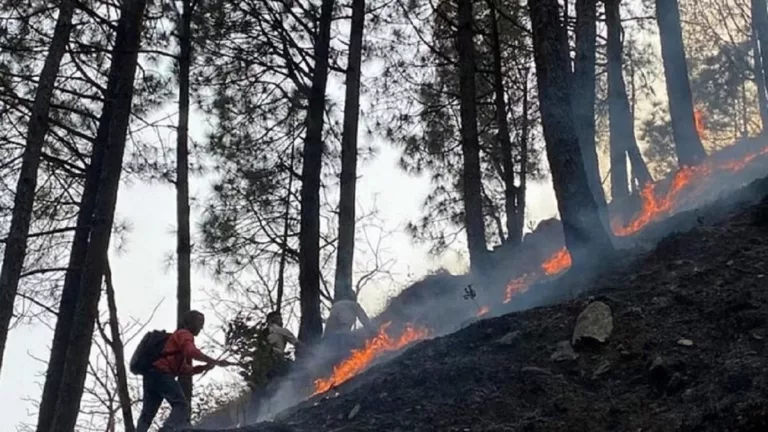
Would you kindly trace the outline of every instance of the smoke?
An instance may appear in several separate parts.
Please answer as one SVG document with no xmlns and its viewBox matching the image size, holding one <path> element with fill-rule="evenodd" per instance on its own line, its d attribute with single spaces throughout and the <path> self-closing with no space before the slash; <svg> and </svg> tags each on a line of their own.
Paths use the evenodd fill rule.
<svg viewBox="0 0 768 432">
<path fill-rule="evenodd" d="M 590 277 L 597 277 L 597 271 L 576 276 L 567 274 L 568 264 L 549 267 L 553 259 L 562 258 L 564 242 L 561 223 L 555 219 L 541 221 L 534 231 L 526 235 L 522 245 L 516 248 L 500 248 L 492 255 L 493 271 L 488 275 L 454 275 L 445 270 L 436 272 L 413 284 L 391 300 L 383 312 L 373 319 L 375 324 L 391 323 L 385 332 L 395 339 L 409 326 L 429 329 L 429 337 L 433 338 L 452 333 L 478 320 L 565 300 L 586 290 Z M 630 255 L 650 249 L 671 232 L 686 230 L 700 223 L 718 220 L 735 206 L 747 204 L 760 199 L 768 190 L 765 186 L 768 180 L 755 185 L 754 181 L 768 175 L 768 148 L 764 139 L 745 139 L 713 155 L 702 165 L 692 170 L 684 170 L 654 184 L 653 198 L 660 202 L 665 199 L 674 200 L 667 211 L 651 215 L 649 222 L 631 235 L 616 237 L 616 246 Z M 232 427 L 279 419 L 322 397 L 331 397 L 361 383 L 361 378 L 345 382 L 327 392 L 312 398 L 314 379 L 329 377 L 344 355 L 322 341 L 309 355 L 295 363 L 290 374 L 272 385 L 265 394 L 258 394 L 259 403 L 240 401 L 234 417 L 231 409 L 201 422 L 200 428 L 221 428 L 223 422 Z M 646 202 L 621 203 L 630 209 L 609 206 L 610 214 L 632 213 L 635 220 L 648 210 Z M 401 353 L 389 352 L 374 359 L 365 369 L 387 362 Z M 510 302 L 504 302 L 509 281 L 518 281 L 522 286 L 516 287 Z M 594 270 L 607 263 L 595 261 Z M 366 337 L 360 332 L 361 347 Z M 489 311 L 477 317 L 485 308 Z"/>
</svg>

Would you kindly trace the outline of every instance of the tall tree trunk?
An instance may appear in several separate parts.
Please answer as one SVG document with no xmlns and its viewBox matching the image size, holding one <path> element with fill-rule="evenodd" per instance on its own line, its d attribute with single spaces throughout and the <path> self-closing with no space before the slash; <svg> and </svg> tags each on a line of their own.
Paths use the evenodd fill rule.
<svg viewBox="0 0 768 432">
<path fill-rule="evenodd" d="M 521 155 L 520 178 L 516 205 L 518 213 L 518 219 L 517 234 L 522 240 L 525 220 L 527 182 L 528 155 L 529 137 L 529 119 L 528 112 L 530 108 L 529 97 L 529 71 L 526 67 L 524 71 L 522 111 L 523 115 L 523 121 L 521 127 L 520 149 Z"/>
<path fill-rule="evenodd" d="M 661 48 L 669 107 L 678 162 L 680 166 L 690 166 L 698 164 L 707 156 L 695 126 L 693 104 L 682 34 L 679 10 L 677 0 L 656 0 L 656 16 L 658 24 L 661 42 Z"/>
<path fill-rule="evenodd" d="M 73 0 L 63 0 L 59 7 L 59 13 L 49 49 L 40 74 L 34 101 L 31 109 L 21 169 L 17 184 L 10 228 L 5 245 L 2 267 L 0 271 L 0 372 L 2 368 L 3 357 L 20 278 L 27 251 L 27 237 L 29 232 L 37 183 L 38 170 L 45 139 L 49 126 L 49 114 L 55 83 L 73 26 L 72 22 L 75 6 Z"/>
<path fill-rule="evenodd" d="M 294 177 L 293 173 L 295 154 L 295 150 L 292 143 L 290 151 L 289 167 L 288 174 L 289 174 L 284 206 L 285 206 L 284 222 L 282 239 L 283 245 L 281 252 L 278 271 L 277 294 L 275 309 L 277 312 L 281 311 L 284 296 L 285 276 L 285 271 L 287 263 L 288 249 L 288 238 L 290 222 L 290 207 L 292 192 Z"/>
<path fill-rule="evenodd" d="M 620 0 L 605 0 L 607 31 L 608 84 L 609 102 L 611 161 L 612 199 L 621 199 L 629 196 L 626 160 L 626 155 L 630 155 L 633 174 L 641 188 L 652 180 L 650 173 L 639 151 L 634 131 L 634 123 L 623 75 L 622 60 L 622 30 L 620 16 Z"/>
<path fill-rule="evenodd" d="M 595 140 L 596 60 L 596 40 L 597 0 L 576 0 L 576 54 L 572 84 L 573 121 L 575 126 L 590 189 L 604 217 L 606 216 L 606 200 L 601 180 Z"/>
<path fill-rule="evenodd" d="M 752 0 L 751 5 L 752 23 L 753 27 L 756 31 L 761 53 L 762 73 L 765 80 L 768 80 L 768 10 L 766 7 L 766 0 Z"/>
<path fill-rule="evenodd" d="M 353 0 L 350 33 L 350 40 L 346 78 L 346 90 L 343 131 L 341 147 L 341 161 L 338 244 L 335 274 L 335 289 L 334 300 L 352 299 L 356 297 L 352 284 L 353 265 L 355 241 L 355 209 L 357 166 L 357 140 L 359 116 L 361 70 L 365 12 L 365 0 Z"/>
<path fill-rule="evenodd" d="M 519 212 L 517 206 L 518 189 L 514 182 L 514 166 L 512 158 L 512 144 L 508 124 L 502 64 L 501 45 L 496 10 L 497 4 L 490 0 L 488 4 L 490 12 L 493 61 L 493 68 L 495 103 L 501 158 L 504 178 L 506 223 L 507 238 L 502 241 L 516 245 L 520 245 L 522 238 L 517 228 L 519 225 Z"/>
<path fill-rule="evenodd" d="M 81 276 L 80 293 L 75 312 L 61 378 L 55 413 L 49 432 L 73 432 L 76 423 L 87 370 L 95 319 L 98 313 L 98 306 L 113 222 L 132 101 L 144 10 L 146 5 L 146 0 L 131 0 L 123 3 L 116 33 L 105 100 L 103 110 L 109 123 L 103 169 L 95 202 L 92 228 Z M 83 197 L 83 201 L 87 201 L 88 197 Z"/>
<path fill-rule="evenodd" d="M 326 87 L 328 78 L 330 42 L 334 0 L 322 0 L 317 34 L 315 39 L 314 54 L 315 63 L 308 103 L 307 126 L 303 156 L 300 227 L 300 256 L 299 260 L 300 276 L 300 303 L 301 315 L 299 338 L 306 343 L 311 343 L 322 335 L 322 319 L 320 313 L 320 279 L 319 256 L 320 216 L 320 188 L 323 146 L 323 135 Z"/>
<path fill-rule="evenodd" d="M 626 159 L 628 138 L 634 139 L 634 130 L 627 130 L 632 124 L 631 117 L 627 117 L 623 106 L 626 96 L 622 73 L 622 55 L 621 26 L 618 0 L 605 0 L 607 35 L 608 98 L 609 106 L 609 134 L 610 152 L 611 194 L 613 202 L 621 202 L 629 196 L 629 185 Z"/>
<path fill-rule="evenodd" d="M 571 255 L 574 266 L 579 267 L 595 261 L 595 254 L 599 255 L 612 250 L 611 239 L 601 219 L 598 206 L 590 190 L 577 136 L 574 132 L 568 68 L 563 45 L 567 43 L 560 28 L 563 24 L 558 15 L 558 0 L 529 0 L 533 38 L 533 46 L 537 75 L 542 123 L 548 159 L 552 175 L 554 188 L 563 225 L 566 245 Z"/>
<path fill-rule="evenodd" d="M 755 76 L 758 92 L 758 100 L 762 126 L 762 134 L 765 134 L 768 129 L 768 99 L 766 81 L 768 75 L 766 72 L 766 59 L 768 59 L 768 12 L 760 13 L 760 10 L 766 11 L 765 0 L 752 0 L 752 41 L 754 62 Z M 759 8 L 759 4 L 762 4 L 762 8 Z M 759 28 L 763 29 L 762 33 Z M 763 20 L 762 24 L 759 20 Z M 761 33 L 763 38 L 761 40 Z"/>
<path fill-rule="evenodd" d="M 179 41 L 178 69 L 179 93 L 179 119 L 177 135 L 176 184 L 177 240 L 177 320 L 180 326 L 183 317 L 191 310 L 191 254 L 188 164 L 188 138 L 190 103 L 190 71 L 192 46 L 191 41 L 191 31 L 192 7 L 191 0 L 182 0 L 182 11 L 178 27 Z M 186 376 L 178 378 L 188 401 L 192 402 L 192 376 Z"/>
<path fill-rule="evenodd" d="M 105 158 L 108 135 L 110 131 L 111 113 L 106 104 L 112 101 L 106 100 L 99 119 L 99 123 L 91 154 L 90 162 L 86 169 L 86 175 L 68 264 L 60 300 L 44 385 L 39 408 L 36 432 L 49 432 L 53 423 L 63 376 L 66 357 L 77 304 L 80 297 L 81 281 L 90 236 L 93 224 L 94 210 Z"/>
<path fill-rule="evenodd" d="M 458 0 L 457 16 L 458 20 L 458 36 L 457 40 L 459 72 L 461 129 L 463 160 L 463 196 L 466 228 L 470 260 L 470 271 L 474 274 L 482 274 L 488 267 L 488 257 L 484 221 L 482 197 L 481 174 L 479 156 L 479 142 L 477 121 L 475 71 L 475 57 L 472 0 Z"/>
<path fill-rule="evenodd" d="M 109 315 L 110 339 L 108 342 L 115 356 L 115 371 L 117 383 L 117 391 L 121 409 L 123 416 L 124 432 L 134 432 L 135 428 L 133 420 L 132 406 L 128 384 L 124 348 L 119 323 L 113 282 L 110 264 L 107 258 L 104 277 L 105 281 Z"/>
</svg>

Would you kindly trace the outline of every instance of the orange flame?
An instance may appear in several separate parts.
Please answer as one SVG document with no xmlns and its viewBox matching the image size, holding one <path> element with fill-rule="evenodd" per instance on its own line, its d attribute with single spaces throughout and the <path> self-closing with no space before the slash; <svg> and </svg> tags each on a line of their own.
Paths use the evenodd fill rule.
<svg viewBox="0 0 768 432">
<path fill-rule="evenodd" d="M 541 265 L 542 270 L 549 276 L 558 274 L 566 270 L 571 266 L 572 262 L 571 256 L 567 249 L 563 247 Z"/>
<path fill-rule="evenodd" d="M 696 196 L 696 191 L 701 189 L 706 177 L 716 172 L 737 172 L 743 169 L 759 157 L 768 154 L 768 146 L 759 151 L 751 153 L 739 159 L 734 159 L 723 161 L 715 161 L 711 159 L 700 165 L 692 167 L 684 166 L 674 176 L 666 192 L 659 192 L 657 184 L 649 184 L 641 191 L 642 207 L 640 212 L 623 228 L 615 219 L 612 223 L 612 229 L 617 236 L 626 236 L 637 233 L 648 224 L 667 216 L 679 205 Z M 687 189 L 685 197 L 682 196 L 682 192 Z"/>
<path fill-rule="evenodd" d="M 402 334 L 396 339 L 392 338 L 385 332 L 392 322 L 387 322 L 381 326 L 377 335 L 367 341 L 362 349 L 352 351 L 349 357 L 334 367 L 331 377 L 314 380 L 315 390 L 312 396 L 325 392 L 345 382 L 365 370 L 371 363 L 375 359 L 383 353 L 397 351 L 414 342 L 425 339 L 429 336 L 429 330 L 422 328 L 416 328 L 412 325 L 408 324 Z"/>
<path fill-rule="evenodd" d="M 705 138 L 705 130 L 703 116 L 703 112 L 697 108 L 694 112 L 694 121 L 696 130 L 700 138 L 703 139 Z"/>
<path fill-rule="evenodd" d="M 535 279 L 535 275 L 524 274 L 517 278 L 510 280 L 507 284 L 505 288 L 505 295 L 504 304 L 509 303 L 516 294 L 521 293 L 526 291 Z"/>
<path fill-rule="evenodd" d="M 482 306 L 476 315 L 478 317 L 480 317 L 486 314 L 490 311 L 490 307 L 488 306 Z"/>
</svg>

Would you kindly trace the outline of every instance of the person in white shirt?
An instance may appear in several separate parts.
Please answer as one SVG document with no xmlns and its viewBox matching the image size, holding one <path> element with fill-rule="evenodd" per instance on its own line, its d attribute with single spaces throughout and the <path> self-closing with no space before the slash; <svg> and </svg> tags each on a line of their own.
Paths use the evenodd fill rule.
<svg viewBox="0 0 768 432">
<path fill-rule="evenodd" d="M 338 359 L 345 357 L 349 354 L 349 351 L 357 347 L 359 342 L 358 337 L 353 334 L 352 330 L 356 322 L 359 320 L 366 331 L 366 337 L 371 337 L 377 333 L 376 329 L 361 306 L 355 300 L 339 300 L 334 302 L 327 319 L 324 331 L 323 338 L 325 345 L 333 353 L 332 358 Z"/>
<path fill-rule="evenodd" d="M 338 333 L 351 333 L 353 327 L 358 320 L 369 333 L 375 334 L 376 330 L 362 307 L 355 300 L 339 300 L 334 303 L 330 311 L 329 316 L 326 321 L 325 334 Z"/>
<path fill-rule="evenodd" d="M 273 311 L 267 315 L 266 321 L 267 323 L 268 335 L 267 339 L 271 346 L 274 352 L 284 359 L 286 344 L 289 343 L 296 347 L 300 347 L 302 344 L 294 334 L 289 330 L 283 327 L 283 322 L 281 314 L 277 311 Z"/>
</svg>

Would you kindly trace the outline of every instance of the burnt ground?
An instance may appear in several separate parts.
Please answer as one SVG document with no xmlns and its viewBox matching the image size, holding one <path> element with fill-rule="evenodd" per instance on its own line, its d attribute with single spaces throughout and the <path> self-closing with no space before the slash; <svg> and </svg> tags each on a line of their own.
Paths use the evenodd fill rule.
<svg viewBox="0 0 768 432">
<path fill-rule="evenodd" d="M 632 259 L 617 257 L 618 265 L 589 280 L 589 293 L 555 304 L 482 320 L 454 334 L 416 344 L 400 356 L 365 372 L 332 397 L 314 399 L 282 415 L 278 423 L 237 429 L 242 432 L 283 431 L 603 431 L 768 431 L 768 200 L 737 206 L 728 214 L 714 218 L 715 208 L 682 216 L 670 221 L 684 232 L 668 236 L 650 251 L 633 251 Z M 571 340 L 576 319 L 589 303 L 598 300 L 610 305 L 614 328 L 606 343 L 575 348 L 576 355 L 552 359 L 559 342 Z M 540 289 L 561 291 L 570 284 L 587 284 L 568 275 Z M 768 193 L 765 180 L 751 186 Z"/>
</svg>

